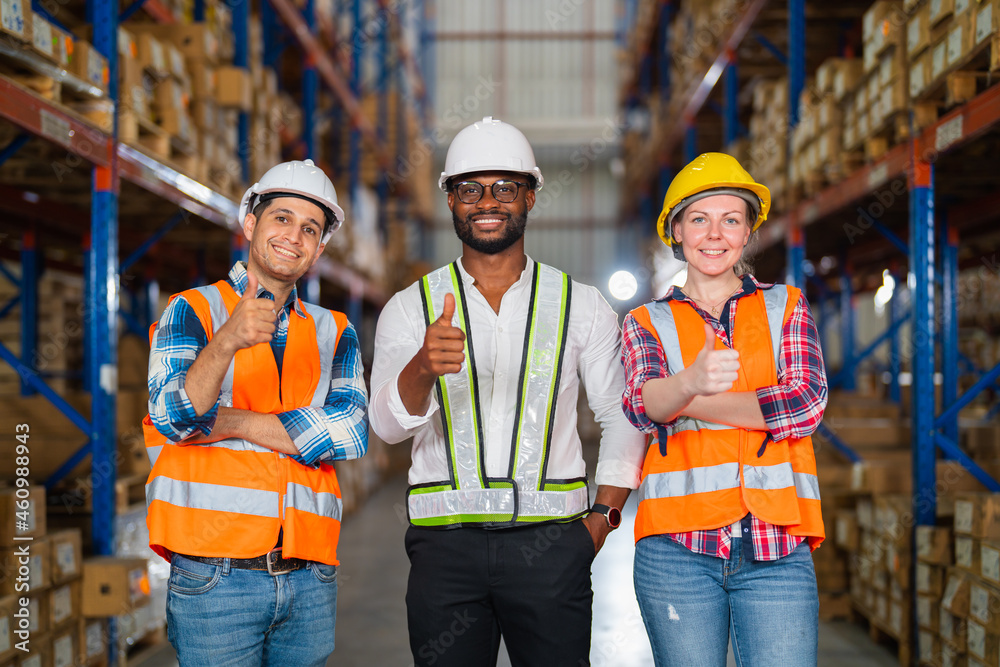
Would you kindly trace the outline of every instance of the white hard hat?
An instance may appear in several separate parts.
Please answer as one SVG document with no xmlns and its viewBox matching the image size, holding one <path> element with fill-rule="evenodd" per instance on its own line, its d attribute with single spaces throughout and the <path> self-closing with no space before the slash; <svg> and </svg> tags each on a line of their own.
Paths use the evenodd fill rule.
<svg viewBox="0 0 1000 667">
<path fill-rule="evenodd" d="M 535 181 L 535 189 L 540 191 L 544 182 L 540 169 L 536 165 L 533 151 L 526 137 L 514 126 L 488 116 L 460 131 L 451 142 L 446 158 L 445 169 L 439 179 L 439 188 L 443 191 L 447 191 L 446 182 L 454 176 L 476 172 L 489 171 L 505 171 L 521 173 L 532 176 Z"/>
<path fill-rule="evenodd" d="M 276 165 L 267 171 L 259 180 L 246 191 L 242 198 L 239 211 L 239 223 L 243 224 L 247 215 L 259 202 L 262 196 L 271 193 L 283 193 L 304 198 L 317 204 L 327 212 L 332 221 L 328 228 L 324 225 L 325 230 L 321 242 L 325 244 L 331 236 L 343 223 L 345 215 L 343 209 L 339 206 L 337 194 L 334 186 L 323 170 L 315 166 L 312 160 L 307 159 L 303 161 L 294 160 Z"/>
</svg>

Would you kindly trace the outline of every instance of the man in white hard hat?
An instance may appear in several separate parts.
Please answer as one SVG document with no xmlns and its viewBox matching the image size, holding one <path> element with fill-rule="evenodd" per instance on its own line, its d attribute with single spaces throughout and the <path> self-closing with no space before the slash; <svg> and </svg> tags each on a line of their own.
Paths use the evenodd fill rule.
<svg viewBox="0 0 1000 667">
<path fill-rule="evenodd" d="M 589 665 L 592 595 L 589 566 L 610 531 L 619 525 L 621 505 L 639 480 L 643 436 L 629 425 L 620 409 L 624 380 L 619 358 L 620 336 L 616 315 L 595 288 L 577 283 L 557 269 L 535 262 L 524 253 L 526 218 L 544 181 L 528 141 L 515 127 L 489 117 L 462 130 L 451 143 L 439 185 L 447 194 L 456 232 L 463 245 L 463 256 L 392 297 L 380 316 L 376 336 L 370 416 L 375 433 L 392 444 L 413 436 L 407 507 L 406 549 L 411 565 L 406 599 L 411 648 L 416 665 L 494 666 L 502 634 L 513 665 Z M 581 378 L 603 432 L 595 504 L 591 506 L 576 411 Z"/>
<path fill-rule="evenodd" d="M 330 236 L 345 219 L 332 183 L 310 160 L 287 162 L 272 168 L 244 194 L 239 213 L 249 245 L 248 263 L 236 262 L 225 280 L 175 295 L 152 333 L 149 366 L 149 415 L 144 424 L 146 444 L 153 466 L 146 488 L 151 548 L 171 562 L 167 604 L 168 635 L 182 666 L 231 665 L 323 666 L 334 648 L 337 588 L 337 548 L 342 504 L 332 461 L 359 458 L 367 450 L 367 395 L 356 332 L 344 315 L 299 300 L 295 284 L 317 260 Z"/>
</svg>

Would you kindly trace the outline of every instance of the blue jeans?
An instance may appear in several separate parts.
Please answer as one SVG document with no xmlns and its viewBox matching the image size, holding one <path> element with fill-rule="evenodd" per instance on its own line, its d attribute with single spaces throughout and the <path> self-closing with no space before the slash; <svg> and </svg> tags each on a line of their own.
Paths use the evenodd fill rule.
<svg viewBox="0 0 1000 667">
<path fill-rule="evenodd" d="M 814 567 L 808 545 L 805 541 L 789 555 L 776 561 L 744 560 L 740 537 L 733 540 L 730 558 L 726 560 L 693 552 L 664 535 L 645 537 L 636 544 L 634 566 L 634 586 L 657 666 L 722 667 L 726 665 L 728 643 L 731 635 L 737 665 L 777 667 L 816 667 L 818 646 L 818 598 Z"/>
<path fill-rule="evenodd" d="M 180 667 L 288 667 L 323 667 L 334 648 L 334 629 L 336 617 L 337 567 L 313 562 L 306 568 L 275 576 L 265 571 L 230 568 L 227 560 L 225 565 L 212 565 L 173 555 L 168 583 L 167 612 L 168 639 L 176 650 Z"/>
</svg>

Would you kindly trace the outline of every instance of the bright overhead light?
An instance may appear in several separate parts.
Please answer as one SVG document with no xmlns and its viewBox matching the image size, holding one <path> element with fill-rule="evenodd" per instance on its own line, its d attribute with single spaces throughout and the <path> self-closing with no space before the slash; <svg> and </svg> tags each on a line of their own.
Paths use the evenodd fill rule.
<svg viewBox="0 0 1000 667">
<path fill-rule="evenodd" d="M 618 300 L 625 301 L 634 297 L 637 292 L 638 286 L 637 280 L 633 274 L 625 270 L 621 270 L 614 273 L 609 280 L 608 284 L 611 295 Z"/>
</svg>

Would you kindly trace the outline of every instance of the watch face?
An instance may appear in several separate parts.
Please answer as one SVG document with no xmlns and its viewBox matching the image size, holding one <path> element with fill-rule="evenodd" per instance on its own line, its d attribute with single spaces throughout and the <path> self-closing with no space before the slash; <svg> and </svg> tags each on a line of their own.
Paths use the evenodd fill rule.
<svg viewBox="0 0 1000 667">
<path fill-rule="evenodd" d="M 607 514 L 607 519 L 610 527 L 615 528 L 619 527 L 621 523 L 621 513 L 619 509 L 611 507 Z"/>
</svg>

